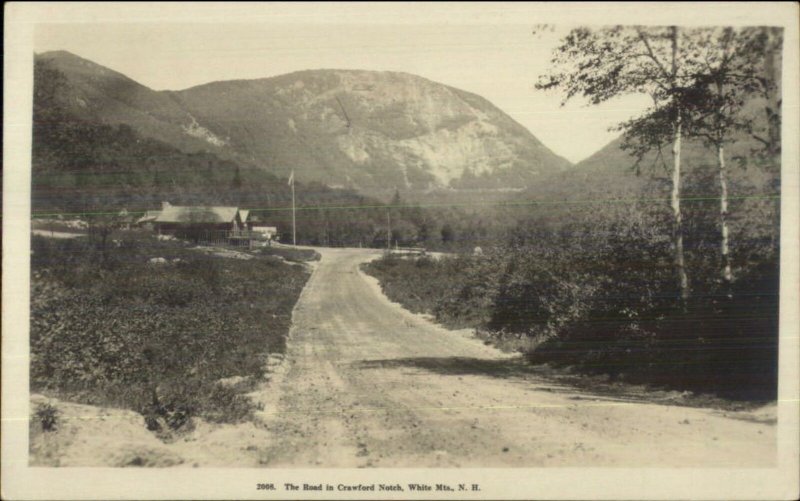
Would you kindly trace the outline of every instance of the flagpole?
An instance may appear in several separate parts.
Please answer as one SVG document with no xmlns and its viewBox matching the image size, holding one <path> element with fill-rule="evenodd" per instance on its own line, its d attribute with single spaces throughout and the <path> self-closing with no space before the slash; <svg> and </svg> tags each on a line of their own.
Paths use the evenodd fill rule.
<svg viewBox="0 0 800 501">
<path fill-rule="evenodd" d="M 292 214 L 293 236 L 293 246 L 297 247 L 296 246 L 296 220 L 295 197 L 295 190 L 294 175 L 292 170 L 291 180 L 292 198 Z"/>
</svg>

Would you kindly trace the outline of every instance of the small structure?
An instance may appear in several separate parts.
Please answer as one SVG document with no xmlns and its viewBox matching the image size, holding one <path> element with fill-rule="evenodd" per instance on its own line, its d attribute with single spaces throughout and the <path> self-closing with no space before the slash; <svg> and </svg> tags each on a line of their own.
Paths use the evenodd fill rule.
<svg viewBox="0 0 800 501">
<path fill-rule="evenodd" d="M 387 251 L 391 254 L 398 255 L 402 257 L 407 256 L 427 256 L 427 250 L 422 247 L 400 247 L 396 245 L 393 250 Z"/>
<path fill-rule="evenodd" d="M 268 226 L 262 215 L 249 210 L 241 210 L 244 213 L 243 220 L 250 231 L 251 230 L 259 241 L 261 245 L 270 245 L 274 241 L 278 241 L 279 237 L 277 227 L 273 226 Z"/>
<path fill-rule="evenodd" d="M 277 227 L 273 226 L 252 226 L 252 231 L 268 241 L 272 241 L 277 240 L 278 234 Z"/>
</svg>

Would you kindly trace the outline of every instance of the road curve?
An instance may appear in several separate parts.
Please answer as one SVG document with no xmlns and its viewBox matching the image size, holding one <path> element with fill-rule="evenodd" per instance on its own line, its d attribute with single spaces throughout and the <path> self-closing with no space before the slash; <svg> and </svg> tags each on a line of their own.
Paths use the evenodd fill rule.
<svg viewBox="0 0 800 501">
<path fill-rule="evenodd" d="M 376 257 L 376 251 L 357 249 L 318 249 L 323 254 L 296 307 L 283 371 L 271 384 L 273 404 L 266 408 L 263 418 L 272 439 L 261 451 L 260 464 L 277 467 L 403 467 L 690 466 L 744 467 L 775 465 L 776 458 L 776 425 L 745 420 L 743 415 L 600 396 L 557 384 L 526 370 L 522 361 L 487 346 L 464 331 L 447 331 L 387 300 L 375 280 L 359 271 L 360 264 Z"/>
</svg>

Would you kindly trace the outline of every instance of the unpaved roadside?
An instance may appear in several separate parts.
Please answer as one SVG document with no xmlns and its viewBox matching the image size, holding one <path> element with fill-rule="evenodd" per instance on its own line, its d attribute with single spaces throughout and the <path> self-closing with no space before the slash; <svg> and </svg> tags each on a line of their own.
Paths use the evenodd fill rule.
<svg viewBox="0 0 800 501">
<path fill-rule="evenodd" d="M 374 251 L 355 249 L 319 249 L 323 257 L 296 307 L 284 376 L 277 390 L 281 400 L 265 419 L 274 441 L 260 449 L 260 463 L 275 466 L 362 467 L 497 466 L 768 466 L 776 462 L 775 425 L 732 418 L 712 410 L 655 404 L 596 395 L 549 382 L 519 368 L 522 361 L 484 345 L 467 331 L 448 331 L 402 309 L 382 295 L 376 280 L 360 272 L 359 265 L 375 256 Z"/>
<path fill-rule="evenodd" d="M 66 232 L 54 231 L 39 229 L 31 230 L 32 235 L 63 239 L 69 239 L 74 238 L 85 237 L 88 235 L 85 233 L 71 232 Z"/>
<path fill-rule="evenodd" d="M 468 331 L 451 331 L 435 325 L 389 301 L 381 292 L 376 280 L 359 271 L 360 264 L 379 255 L 368 249 L 317 249 L 322 255 L 295 308 L 285 361 L 271 360 L 270 378 L 251 396 L 264 407 L 254 422 L 236 425 L 212 425 L 200 422 L 196 431 L 166 445 L 147 433 L 134 413 L 65 404 L 64 427 L 41 444 L 44 463 L 77 466 L 97 465 L 327 467 L 535 467 L 548 466 L 763 467 L 776 464 L 776 433 L 774 405 L 747 414 L 650 403 L 642 399 L 606 396 L 538 375 L 518 358 L 484 345 Z"/>
</svg>

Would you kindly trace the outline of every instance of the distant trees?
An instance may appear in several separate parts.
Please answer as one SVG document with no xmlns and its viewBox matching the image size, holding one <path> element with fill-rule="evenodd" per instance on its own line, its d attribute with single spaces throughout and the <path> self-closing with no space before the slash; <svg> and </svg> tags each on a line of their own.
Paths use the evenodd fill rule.
<svg viewBox="0 0 800 501">
<path fill-rule="evenodd" d="M 100 253 L 102 264 L 106 265 L 108 258 L 108 240 L 114 231 L 120 229 L 130 220 L 130 216 L 126 210 L 117 213 L 96 209 L 85 214 L 88 224 L 88 234 L 89 238 L 96 246 Z"/>
<path fill-rule="evenodd" d="M 234 172 L 233 178 L 231 182 L 231 188 L 234 189 L 241 189 L 242 185 L 242 181 L 241 174 L 239 166 L 236 166 Z"/>
<path fill-rule="evenodd" d="M 441 239 L 444 244 L 449 244 L 455 241 L 455 231 L 450 223 L 445 223 L 441 228 L 440 233 Z"/>
</svg>

